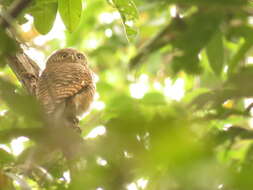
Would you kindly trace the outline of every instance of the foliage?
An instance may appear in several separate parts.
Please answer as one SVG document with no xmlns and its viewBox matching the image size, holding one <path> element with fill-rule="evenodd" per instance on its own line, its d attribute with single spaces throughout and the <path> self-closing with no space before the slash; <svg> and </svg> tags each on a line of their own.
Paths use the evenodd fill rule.
<svg viewBox="0 0 253 190">
<path fill-rule="evenodd" d="M 20 15 L 16 23 L 12 25 L 10 30 L 0 29 L 0 182 L 0 189 L 31 189 L 110 190 L 114 189 L 177 190 L 212 190 L 217 189 L 250 190 L 253 184 L 251 178 L 253 173 L 252 156 L 252 120 L 251 115 L 253 88 L 250 82 L 253 78 L 252 55 L 253 35 L 252 15 L 252 1 L 246 0 L 133 0 L 33 0 Z M 81 138 L 70 131 L 50 129 L 45 122 L 35 99 L 28 96 L 4 60 L 15 53 L 16 45 L 13 39 L 13 35 L 33 49 L 47 56 L 56 49 L 70 46 L 86 52 L 89 58 L 89 65 L 98 76 L 97 87 L 97 96 L 90 113 L 81 119 L 82 133 Z M 52 35 L 52 31 L 60 34 L 58 12 L 66 29 L 62 38 L 55 36 L 44 41 L 45 37 Z M 33 27 L 26 31 L 20 28 L 28 14 L 33 17 Z M 0 1 L 1 16 L 10 5 L 14 0 Z M 97 130 L 102 134 L 92 138 Z M 67 179 L 70 171 L 71 180 Z M 17 146 L 21 152 L 16 152 Z"/>
</svg>

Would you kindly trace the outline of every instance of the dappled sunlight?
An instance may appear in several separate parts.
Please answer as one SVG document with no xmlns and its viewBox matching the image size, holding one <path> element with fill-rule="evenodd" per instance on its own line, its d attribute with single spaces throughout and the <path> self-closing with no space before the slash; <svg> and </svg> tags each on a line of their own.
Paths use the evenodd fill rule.
<svg viewBox="0 0 253 190">
<path fill-rule="evenodd" d="M 137 186 L 142 189 L 145 189 L 148 183 L 148 180 L 144 178 L 141 178 L 137 180 Z"/>
<path fill-rule="evenodd" d="M 226 131 L 230 129 L 233 125 L 228 123 L 229 124 L 225 124 L 223 127 L 223 130 Z"/>
<path fill-rule="evenodd" d="M 173 80 L 169 78 L 166 78 L 164 82 L 166 84 L 162 85 L 160 82 L 154 81 L 153 84 L 154 89 L 162 93 L 167 97 L 172 100 L 180 101 L 184 96 L 185 92 L 185 83 L 183 78 L 180 78 L 176 79 L 173 83 Z M 148 76 L 144 74 L 142 74 L 137 80 L 137 82 L 133 83 L 131 83 L 129 87 L 131 96 L 137 99 L 139 99 L 143 98 L 145 94 L 151 90 L 150 86 L 150 82 Z"/>
<path fill-rule="evenodd" d="M 173 83 L 171 79 L 169 78 L 168 77 L 165 81 L 165 85 L 164 92 L 165 96 L 166 96 L 173 100 L 179 101 L 183 98 L 185 93 L 184 88 L 184 79 L 180 78 L 176 79 L 177 80 Z"/>
<path fill-rule="evenodd" d="M 126 158 L 133 158 L 133 155 L 126 151 L 123 152 L 123 153 Z"/>
<path fill-rule="evenodd" d="M 71 179 L 70 178 L 70 171 L 65 171 L 63 174 L 63 176 L 64 180 L 68 183 L 70 183 Z"/>
<path fill-rule="evenodd" d="M 114 12 L 110 13 L 108 12 L 104 12 L 99 15 L 99 19 L 100 23 L 105 24 L 110 24 L 115 20 L 119 20 L 121 18 L 119 13 L 118 12 Z"/>
<path fill-rule="evenodd" d="M 105 31 L 105 36 L 109 38 L 112 37 L 113 33 L 113 31 L 109 28 L 108 27 Z"/>
<path fill-rule="evenodd" d="M 155 83 L 154 81 L 153 87 L 154 85 L 154 89 L 158 91 L 162 91 L 163 87 L 161 83 L 156 81 Z"/>
<path fill-rule="evenodd" d="M 175 5 L 173 6 L 171 6 L 170 11 L 171 18 L 172 17 L 176 17 L 177 15 L 177 9 Z"/>
<path fill-rule="evenodd" d="M 11 149 L 14 155 L 17 156 L 21 153 L 22 153 L 25 148 L 24 143 L 25 143 L 30 140 L 26 137 L 21 137 L 23 136 L 19 137 L 15 139 L 12 140 L 10 144 L 11 145 Z"/>
<path fill-rule="evenodd" d="M 102 157 L 98 157 L 96 161 L 98 165 L 105 166 L 108 164 L 106 160 L 101 158 Z"/>
<path fill-rule="evenodd" d="M 228 70 L 228 66 L 225 66 L 223 70 L 224 70 L 224 73 L 227 73 Z"/>
<path fill-rule="evenodd" d="M 248 107 L 253 105 L 253 98 L 245 98 L 244 101 L 244 106 L 246 110 Z M 250 128 L 253 128 L 253 116 L 252 118 L 253 114 L 253 110 L 251 107 L 250 112 L 251 117 L 249 119 L 249 124 Z"/>
<path fill-rule="evenodd" d="M 27 21 L 27 22 L 22 25 L 21 24 L 21 29 L 25 32 L 27 32 L 31 30 L 33 25 L 33 20 L 34 20 L 32 16 L 27 14 L 24 16 Z"/>
<path fill-rule="evenodd" d="M 45 35 L 39 35 L 34 38 L 33 41 L 35 45 L 42 46 L 51 40 L 56 39 L 57 39 L 61 40 L 61 44 L 59 44 L 63 47 L 65 45 L 64 42 L 66 37 L 65 36 L 65 27 L 61 19 L 59 14 L 57 14 L 56 17 L 56 19 L 54 23 L 53 27 L 49 33 Z M 29 21 L 22 25 L 21 24 L 21 29 L 25 32 L 29 32 L 32 28 L 34 20 L 33 17 L 27 14 L 26 14 L 25 18 Z"/>
<path fill-rule="evenodd" d="M 53 27 L 49 33 L 45 35 L 39 35 L 38 37 L 34 38 L 34 43 L 37 45 L 42 45 L 46 43 L 51 40 L 55 39 L 59 39 L 61 42 L 60 46 L 62 47 L 66 44 L 64 44 L 65 36 L 65 27 L 61 19 L 59 14 L 57 14 L 56 17 L 55 23 Z"/>
<path fill-rule="evenodd" d="M 139 179 L 135 182 L 131 183 L 126 186 L 127 188 L 127 190 L 140 190 L 145 189 L 148 183 L 148 180 L 144 179 L 145 178 L 141 178 Z"/>
<path fill-rule="evenodd" d="M 244 101 L 244 107 L 247 108 L 252 104 L 253 104 L 253 98 L 245 98 Z M 253 111 L 253 110 L 252 109 L 252 111 Z"/>
<path fill-rule="evenodd" d="M 15 4 L 29 2 L 16 0 L 0 1 L 0 58 L 0 190 L 14 189 L 51 190 L 73 189 L 78 190 L 183 190 L 250 190 L 253 185 L 252 177 L 253 137 L 253 87 L 251 83 L 253 76 L 253 58 L 252 47 L 253 21 L 251 1 L 229 0 L 188 0 L 162 1 L 140 0 L 80 0 L 74 1 L 56 0 L 38 0 L 12 9 Z M 83 52 L 87 57 L 87 64 L 91 71 L 78 62 L 86 57 L 78 52 L 70 56 L 62 51 L 51 61 L 60 63 L 40 78 L 32 70 L 38 66 L 43 70 L 50 54 L 62 48 L 68 47 Z M 38 110 L 31 96 L 47 96 Z M 44 78 L 45 86 L 41 87 L 41 82 Z M 72 132 L 72 128 L 82 130 Z M 30 65 L 33 59 L 36 65 Z M 91 98 L 82 95 L 87 93 Z M 82 111 L 81 106 L 88 109 Z M 14 15 L 11 10 L 17 11 Z"/>
<path fill-rule="evenodd" d="M 2 149 L 9 153 L 12 153 L 12 149 L 11 151 L 10 147 L 8 147 L 8 146 L 4 144 L 0 144 L 0 149 Z"/>
<path fill-rule="evenodd" d="M 133 98 L 139 99 L 143 98 L 144 94 L 148 92 L 149 88 L 149 79 L 147 75 L 143 74 L 137 79 L 137 82 L 135 83 L 130 84 L 129 89 L 130 87 L 130 93 Z"/>
<path fill-rule="evenodd" d="M 95 93 L 94 101 L 92 102 L 90 110 L 93 110 L 94 109 L 99 111 L 104 109 L 106 107 L 105 102 L 104 102 L 99 99 L 100 97 L 98 92 Z M 86 117 L 85 116 L 85 115 L 81 117 L 82 118 Z"/>
<path fill-rule="evenodd" d="M 24 52 L 28 55 L 35 61 L 36 61 L 37 64 L 38 62 L 38 66 L 43 70 L 45 67 L 45 54 L 41 53 L 43 52 L 34 48 L 24 48 Z"/>
<path fill-rule="evenodd" d="M 105 126 L 101 126 L 103 125 L 99 126 L 98 126 L 92 129 L 84 138 L 87 139 L 93 139 L 97 137 L 105 134 L 106 133 L 106 129 Z"/>
<path fill-rule="evenodd" d="M 98 47 L 100 43 L 100 39 L 93 37 L 91 37 L 86 41 L 85 46 L 86 48 L 90 49 L 94 49 Z"/>
<path fill-rule="evenodd" d="M 3 109 L 5 110 L 0 110 L 0 116 L 4 116 L 7 112 L 9 110 Z"/>
<path fill-rule="evenodd" d="M 180 101 L 184 96 L 185 92 L 184 87 L 184 79 L 178 79 L 173 83 L 171 79 L 167 78 L 165 81 L 165 86 L 158 82 L 155 82 L 153 85 L 155 90 L 156 89 L 158 91 L 162 91 L 162 94 L 163 92 L 165 96 L 172 100 Z M 139 82 L 130 84 L 130 90 L 131 96 L 137 99 L 140 99 L 144 97 L 145 93 L 147 93 L 148 92 L 150 88 L 148 82 L 144 80 L 145 81 L 140 80 Z"/>
<path fill-rule="evenodd" d="M 247 57 L 247 62 L 245 63 L 249 64 L 253 64 L 253 57 L 252 56 L 248 56 L 250 57 Z"/>
<path fill-rule="evenodd" d="M 141 83 L 134 83 L 130 85 L 130 92 L 132 97 L 138 99 L 144 98 L 143 97 L 148 90 L 149 89 L 148 85 L 140 82 Z"/>
<path fill-rule="evenodd" d="M 91 109 L 102 110 L 105 108 L 105 103 L 102 101 L 94 101 L 91 106 Z"/>
<path fill-rule="evenodd" d="M 127 187 L 127 190 L 138 190 L 137 184 L 135 183 L 131 183 L 125 187 Z"/>
</svg>

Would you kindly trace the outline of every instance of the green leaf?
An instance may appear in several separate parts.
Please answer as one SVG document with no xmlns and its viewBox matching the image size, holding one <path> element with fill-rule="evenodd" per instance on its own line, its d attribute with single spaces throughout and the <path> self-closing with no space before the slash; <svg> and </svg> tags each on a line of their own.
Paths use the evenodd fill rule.
<svg viewBox="0 0 253 190">
<path fill-rule="evenodd" d="M 14 161 L 15 160 L 13 156 L 9 153 L 4 150 L 5 149 L 0 148 L 0 165 L 6 164 Z"/>
<path fill-rule="evenodd" d="M 73 32 L 78 26 L 81 18 L 82 8 L 82 0 L 58 0 L 59 12 L 64 23 L 67 28 L 70 32 Z"/>
<path fill-rule="evenodd" d="M 32 187 L 31 189 L 30 184 L 28 184 L 26 180 L 19 176 L 15 173 L 7 172 L 6 175 L 7 176 L 14 181 L 15 181 L 19 188 L 17 189 L 26 190 L 32 190 Z"/>
<path fill-rule="evenodd" d="M 8 6 L 14 1 L 12 0 L 4 0 L 6 1 L 1 1 L 1 4 L 4 6 Z"/>
<path fill-rule="evenodd" d="M 16 48 L 17 50 L 17 45 L 14 40 L 9 37 L 3 29 L 0 29 L 0 42 L 1 40 L 0 47 L 0 56 L 4 54 L 12 55 L 15 54 Z"/>
<path fill-rule="evenodd" d="M 165 99 L 163 95 L 164 94 L 162 94 L 158 92 L 152 92 L 145 94 L 145 95 L 142 100 L 143 103 L 149 105 L 157 106 L 161 105 L 165 105 L 166 103 Z"/>
<path fill-rule="evenodd" d="M 135 38 L 138 32 L 136 27 L 135 24 L 136 19 L 138 19 L 138 13 L 137 9 L 133 0 L 113 0 L 113 3 L 120 13 L 121 17 L 122 18 L 126 33 L 129 41 L 133 41 Z"/>
<path fill-rule="evenodd" d="M 215 33 L 210 41 L 207 45 L 206 49 L 207 55 L 209 62 L 210 65 L 215 74 L 220 75 L 222 71 L 224 63 L 224 48 L 222 38 L 222 34 L 219 30 L 217 33 Z"/>
<path fill-rule="evenodd" d="M 55 20 L 57 11 L 57 2 L 53 1 L 47 1 L 39 0 L 41 1 L 37 1 L 34 8 L 32 8 L 31 13 L 33 15 L 34 19 L 34 24 L 39 33 L 43 34 L 47 34 L 51 29 Z"/>
<path fill-rule="evenodd" d="M 223 18 L 223 16 L 221 13 L 211 10 L 213 11 L 200 11 L 196 13 L 191 17 L 185 19 L 184 23 L 182 22 L 177 28 L 175 32 L 177 33 L 177 38 L 173 39 L 172 44 L 175 49 L 179 50 L 179 55 L 173 58 L 172 67 L 175 72 L 180 72 L 178 71 L 183 70 L 190 74 L 197 74 L 201 72 L 201 68 L 199 62 L 199 58 L 198 56 L 201 51 L 208 43 L 212 37 L 219 27 L 219 25 Z"/>
<path fill-rule="evenodd" d="M 16 86 L 5 80 L 1 77 L 0 78 L 0 98 L 7 104 L 9 108 L 19 114 L 24 116 L 30 119 L 28 119 L 31 124 L 32 120 L 39 120 L 40 117 L 41 119 L 41 114 L 40 112 L 38 103 L 34 96 L 32 97 L 28 95 L 18 93 Z"/>
<path fill-rule="evenodd" d="M 247 2 L 247 0 L 205 0 L 207 1 L 199 0 L 190 1 L 188 0 L 164 0 L 171 4 L 177 3 L 191 5 L 200 5 L 213 6 L 217 6 L 221 7 L 225 6 L 228 7 L 237 6 L 237 7 L 245 5 Z"/>
<path fill-rule="evenodd" d="M 17 47 L 17 46 L 16 42 L 12 39 L 6 34 L 5 30 L 4 30 L 0 28 L 0 67 L 4 67 L 6 64 L 6 63 L 5 59 L 6 55 L 14 55 L 16 51 Z"/>
</svg>

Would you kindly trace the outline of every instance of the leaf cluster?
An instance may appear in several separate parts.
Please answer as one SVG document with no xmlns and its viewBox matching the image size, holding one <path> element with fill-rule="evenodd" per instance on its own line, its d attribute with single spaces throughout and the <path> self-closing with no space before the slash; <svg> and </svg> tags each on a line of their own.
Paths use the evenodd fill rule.
<svg viewBox="0 0 253 190">
<path fill-rule="evenodd" d="M 109 190 L 130 189 L 161 190 L 167 189 L 180 190 L 210 190 L 219 189 L 248 190 L 252 188 L 252 175 L 253 171 L 252 158 L 252 103 L 253 89 L 251 83 L 253 78 L 252 57 L 253 32 L 252 17 L 252 2 L 248 0 L 139 0 L 89 0 L 34 0 L 22 13 L 17 20 L 20 25 L 25 14 L 30 14 L 34 20 L 30 31 L 20 31 L 20 35 L 29 40 L 27 44 L 33 46 L 45 56 L 64 45 L 70 46 L 86 52 L 89 58 L 89 65 L 97 75 L 97 93 L 92 110 L 79 122 L 83 130 L 81 137 L 66 129 L 55 129 L 43 121 L 43 116 L 35 99 L 25 92 L 4 60 L 10 54 L 15 54 L 16 44 L 6 30 L 0 29 L 0 151 L 0 189 L 46 189 L 73 190 L 86 189 Z M 62 39 L 49 39 L 41 44 L 36 41 L 50 35 L 50 30 L 59 24 L 56 20 L 58 11 L 67 30 Z M 0 2 L 3 8 L 8 8 L 13 1 Z M 19 152 L 14 151 L 17 146 L 21 147 Z M 34 32 L 34 27 L 39 33 Z"/>
</svg>

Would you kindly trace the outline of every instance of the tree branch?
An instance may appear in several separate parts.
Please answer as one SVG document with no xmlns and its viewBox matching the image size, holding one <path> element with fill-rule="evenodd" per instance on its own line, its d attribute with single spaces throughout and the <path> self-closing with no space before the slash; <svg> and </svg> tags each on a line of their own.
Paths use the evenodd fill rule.
<svg viewBox="0 0 253 190">
<path fill-rule="evenodd" d="M 176 35 L 175 29 L 180 27 L 182 24 L 182 20 L 178 17 L 176 17 L 170 22 L 160 31 L 151 39 L 142 46 L 139 51 L 130 61 L 130 66 L 129 64 L 130 69 L 132 69 L 137 66 L 141 64 L 145 57 L 149 56 L 153 51 L 157 51 L 158 50 L 167 44 L 174 39 L 175 39 Z"/>
<path fill-rule="evenodd" d="M 32 0 L 17 0 L 13 2 L 10 7 L 7 11 L 8 12 L 4 12 L 4 14 L 0 16 L 2 17 L 0 21 L 0 25 L 4 28 L 9 27 L 13 18 L 15 18 L 28 6 L 31 1 Z"/>
<path fill-rule="evenodd" d="M 31 95 L 35 95 L 39 73 L 40 69 L 36 63 L 32 60 L 21 50 L 19 50 L 16 54 L 15 56 L 7 56 L 7 62 L 17 77 L 18 79 L 26 89 Z"/>
<path fill-rule="evenodd" d="M 37 86 L 37 82 L 39 75 L 40 69 L 37 64 L 24 53 L 19 42 L 16 41 L 17 45 L 19 48 L 17 51 L 15 56 L 11 55 L 6 56 L 8 64 L 15 74 L 20 82 L 21 82 L 26 89 L 31 95 L 35 95 L 36 88 Z M 7 28 L 12 27 L 12 22 L 13 18 L 15 18 L 28 6 L 31 1 L 32 0 L 17 0 L 12 3 L 12 4 L 8 10 L 2 14 L 0 20 L 0 24 L 3 28 Z"/>
<path fill-rule="evenodd" d="M 231 126 L 227 131 L 223 131 L 218 133 L 216 138 L 217 138 L 218 142 L 217 140 L 218 143 L 222 143 L 226 141 L 227 140 L 233 140 L 237 138 L 239 138 L 245 140 L 253 139 L 253 131 L 249 129 L 244 128 L 240 126 Z"/>
</svg>

